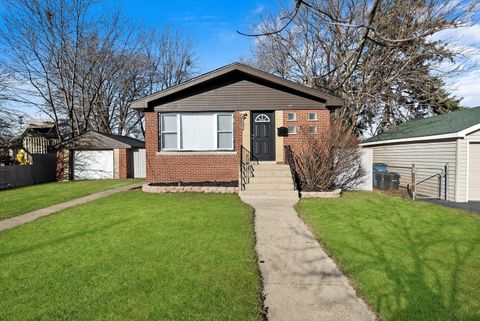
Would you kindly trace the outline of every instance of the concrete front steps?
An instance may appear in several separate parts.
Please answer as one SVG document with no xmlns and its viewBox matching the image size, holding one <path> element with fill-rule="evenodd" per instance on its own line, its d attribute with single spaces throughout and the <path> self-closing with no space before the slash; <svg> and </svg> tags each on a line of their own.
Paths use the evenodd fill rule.
<svg viewBox="0 0 480 321">
<path fill-rule="evenodd" d="M 290 197 L 298 197 L 298 193 L 294 188 L 294 184 L 291 175 L 290 167 L 288 165 L 267 163 L 261 163 L 258 165 L 253 165 L 253 176 L 248 184 L 245 185 L 245 190 L 239 192 L 240 196 L 245 197 L 283 197 L 281 198 Z"/>
</svg>

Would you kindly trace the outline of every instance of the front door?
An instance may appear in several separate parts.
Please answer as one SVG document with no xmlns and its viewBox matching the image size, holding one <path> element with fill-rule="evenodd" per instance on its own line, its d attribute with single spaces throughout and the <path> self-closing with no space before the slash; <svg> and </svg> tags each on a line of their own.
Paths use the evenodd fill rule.
<svg viewBox="0 0 480 321">
<path fill-rule="evenodd" d="M 275 161 L 275 125 L 274 112 L 251 112 L 251 144 L 252 148 L 251 152 L 255 158 L 260 161 Z"/>
</svg>

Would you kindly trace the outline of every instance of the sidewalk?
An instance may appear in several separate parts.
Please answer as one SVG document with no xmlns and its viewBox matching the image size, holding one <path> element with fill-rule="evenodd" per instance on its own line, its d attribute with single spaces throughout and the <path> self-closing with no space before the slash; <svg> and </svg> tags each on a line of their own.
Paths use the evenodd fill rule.
<svg viewBox="0 0 480 321">
<path fill-rule="evenodd" d="M 126 191 L 135 188 L 141 187 L 143 183 L 136 183 L 115 188 L 91 194 L 87 196 L 72 200 L 62 203 L 53 205 L 48 207 L 33 211 L 25 214 L 0 221 L 0 231 L 12 228 L 37 219 L 75 206 L 80 205 L 102 198 L 115 194 L 119 192 Z"/>
<path fill-rule="evenodd" d="M 269 321 L 299 321 L 330 320 L 335 321 L 350 320 L 361 321 L 365 320 L 374 321 L 375 317 L 366 304 L 358 297 L 346 278 L 331 259 L 325 253 L 307 227 L 300 219 L 293 207 L 298 200 L 297 198 L 242 197 L 242 200 L 255 208 L 255 229 L 257 241 L 256 248 L 258 255 L 260 269 L 263 280 L 263 290 L 265 297 L 265 306 L 268 310 L 267 316 Z"/>
</svg>

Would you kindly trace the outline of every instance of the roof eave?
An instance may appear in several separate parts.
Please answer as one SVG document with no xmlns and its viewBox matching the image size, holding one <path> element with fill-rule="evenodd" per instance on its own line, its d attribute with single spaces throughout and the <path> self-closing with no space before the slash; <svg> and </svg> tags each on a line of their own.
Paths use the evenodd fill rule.
<svg viewBox="0 0 480 321">
<path fill-rule="evenodd" d="M 468 135 L 480 129 L 480 123 L 475 125 L 474 125 L 457 132 L 435 135 L 427 136 L 423 136 L 403 138 L 377 141 L 360 143 L 359 145 L 363 147 L 369 147 L 377 145 L 391 144 L 408 142 L 425 141 L 439 140 L 446 139 L 459 139 L 464 138 Z"/>
<path fill-rule="evenodd" d="M 452 133 L 448 134 L 436 135 L 428 136 L 424 136 L 414 137 L 395 139 L 377 141 L 361 143 L 359 145 L 362 147 L 373 147 L 371 146 L 390 144 L 403 143 L 423 141 L 429 141 L 449 139 L 453 139 L 464 138 L 464 134 L 463 136 L 458 133 Z"/>
</svg>

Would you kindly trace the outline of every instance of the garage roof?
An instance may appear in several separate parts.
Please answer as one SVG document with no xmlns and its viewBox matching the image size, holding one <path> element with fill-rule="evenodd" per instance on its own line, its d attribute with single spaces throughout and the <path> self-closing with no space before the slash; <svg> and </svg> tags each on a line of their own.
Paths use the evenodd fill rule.
<svg viewBox="0 0 480 321">
<path fill-rule="evenodd" d="M 368 139 L 361 144 L 363 146 L 375 145 L 383 143 L 406 142 L 411 141 L 439 139 L 456 138 L 463 137 L 467 134 L 476 130 L 480 129 L 480 106 L 473 108 L 465 108 L 458 111 L 448 113 L 428 118 L 419 119 L 408 121 L 386 132 Z"/>
<path fill-rule="evenodd" d="M 72 139 L 66 141 L 58 145 L 58 146 L 62 148 L 73 149 L 94 150 L 101 149 L 140 148 L 145 148 L 145 143 L 137 139 L 126 136 L 117 135 L 97 132 L 92 130 L 85 133 Z"/>
</svg>

